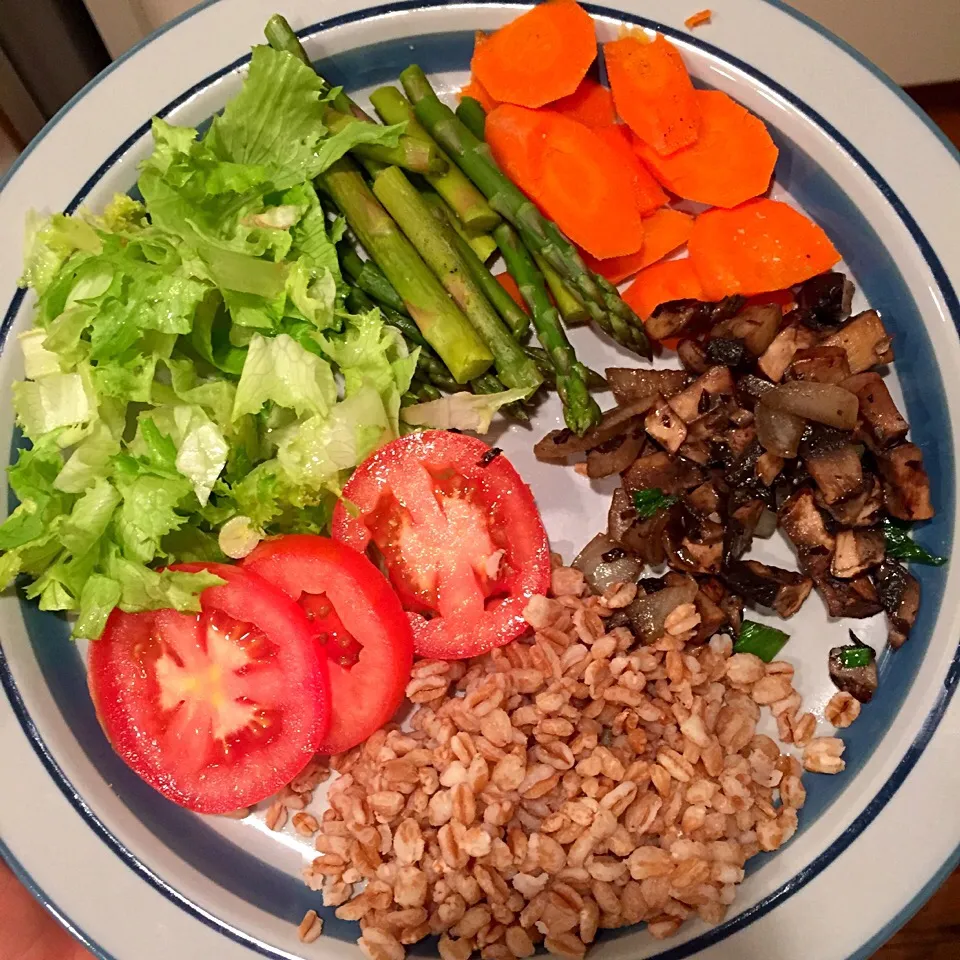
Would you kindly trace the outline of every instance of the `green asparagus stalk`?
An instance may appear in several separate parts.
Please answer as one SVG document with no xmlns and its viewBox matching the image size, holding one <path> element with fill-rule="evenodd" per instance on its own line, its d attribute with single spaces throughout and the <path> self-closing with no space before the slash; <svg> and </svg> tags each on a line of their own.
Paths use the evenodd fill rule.
<svg viewBox="0 0 960 960">
<path fill-rule="evenodd" d="M 581 302 L 571 290 L 563 279 L 539 253 L 533 253 L 533 259 L 543 275 L 551 295 L 566 326 L 576 326 L 589 323 L 590 317 L 589 313 Z"/>
<path fill-rule="evenodd" d="M 500 315 L 515 338 L 520 341 L 528 335 L 530 323 L 529 316 L 522 310 L 494 277 L 463 237 L 456 233 L 454 240 L 457 249 L 468 271 L 481 290 Z M 435 219 L 441 223 L 451 223 L 448 209 L 438 196 L 426 190 L 423 196 Z"/>
<path fill-rule="evenodd" d="M 495 376 L 488 373 L 470 382 L 471 391 L 477 395 L 486 395 L 498 393 L 503 391 L 505 385 Z M 521 422 L 529 422 L 529 415 L 522 402 L 515 402 L 502 407 L 500 412 L 511 419 Z"/>
<path fill-rule="evenodd" d="M 395 86 L 384 86 L 373 92 L 370 99 L 379 117 L 386 124 L 407 123 L 406 135 L 430 145 L 449 165 L 447 171 L 438 175 L 428 175 L 427 180 L 436 191 L 452 208 L 466 229 L 475 233 L 486 233 L 500 222 L 500 217 L 492 210 L 484 197 L 456 165 L 450 162 L 416 118 L 412 105 Z"/>
<path fill-rule="evenodd" d="M 464 383 L 486 371 L 494 357 L 456 304 L 452 301 L 416 251 L 370 190 L 360 172 L 348 158 L 341 158 L 321 176 L 326 190 L 340 209 L 357 238 L 403 300 L 407 310 L 425 338 L 448 367 L 458 383 Z"/>
<path fill-rule="evenodd" d="M 342 241 L 338 248 L 339 259 L 342 270 L 357 287 L 378 304 L 406 314 L 406 304 L 378 267 L 371 260 L 363 261 L 356 250 Z M 410 325 L 416 330 L 416 325 L 410 321 Z"/>
<path fill-rule="evenodd" d="M 286 19 L 281 14 L 274 14 L 267 23 L 264 32 L 270 46 L 277 50 L 285 51 L 292 54 L 309 66 L 313 66 L 299 39 Z M 333 107 L 341 113 L 351 115 L 360 120 L 371 123 L 375 121 L 358 105 L 340 89 L 332 101 Z M 325 78 L 320 77 L 322 84 L 321 93 L 326 96 L 332 88 Z"/>
<path fill-rule="evenodd" d="M 485 131 L 486 113 L 481 103 L 472 97 L 463 96 L 456 110 L 456 116 L 478 140 L 485 140 Z"/>
<path fill-rule="evenodd" d="M 422 70 L 412 65 L 401 74 L 401 81 L 420 121 L 450 157 L 485 195 L 493 208 L 517 228 L 529 249 L 540 254 L 576 291 L 594 321 L 617 341 L 646 357 L 652 356 L 650 344 L 640 320 L 620 297 L 615 286 L 588 270 L 573 245 L 499 169 L 487 145 L 476 137 L 435 94 Z"/>
<path fill-rule="evenodd" d="M 490 233 L 471 234 L 451 209 L 444 203 L 449 215 L 449 222 L 455 232 L 468 244 L 475 255 L 482 263 L 486 263 L 498 249 L 495 241 Z"/>
<path fill-rule="evenodd" d="M 547 351 L 540 347 L 529 345 L 525 347 L 525 351 L 537 365 L 546 382 L 556 389 L 556 373 Z M 608 381 L 599 373 L 584 365 L 588 390 L 605 390 L 609 388 Z"/>
<path fill-rule="evenodd" d="M 411 383 L 411 391 L 417 398 L 418 402 L 427 402 L 440 399 L 441 395 L 441 391 L 431 384 L 415 378 Z"/>
<path fill-rule="evenodd" d="M 396 147 L 370 143 L 361 143 L 354 146 L 351 151 L 358 157 L 371 160 L 388 165 L 395 165 L 412 172 L 428 175 L 442 175 L 452 167 L 444 154 L 432 142 L 428 143 L 419 138 L 402 134 Z M 354 123 L 366 122 L 331 108 L 324 112 L 324 121 L 331 133 L 338 133 Z"/>
<path fill-rule="evenodd" d="M 420 194 L 399 168 L 390 167 L 377 176 L 373 185 L 374 193 L 470 321 L 493 355 L 498 376 L 507 387 L 535 390 L 543 382 L 535 365 L 512 336 L 465 267 L 452 240 L 452 232 L 436 221 Z"/>
<path fill-rule="evenodd" d="M 530 309 L 538 338 L 548 354 L 555 373 L 557 390 L 563 404 L 565 422 L 570 429 L 580 436 L 600 420 L 601 412 L 595 400 L 591 397 L 586 384 L 586 370 L 578 360 L 560 323 L 558 312 L 549 299 L 545 283 L 534 262 L 515 231 L 509 224 L 504 223 L 495 229 L 494 234 L 507 265 Z"/>
</svg>

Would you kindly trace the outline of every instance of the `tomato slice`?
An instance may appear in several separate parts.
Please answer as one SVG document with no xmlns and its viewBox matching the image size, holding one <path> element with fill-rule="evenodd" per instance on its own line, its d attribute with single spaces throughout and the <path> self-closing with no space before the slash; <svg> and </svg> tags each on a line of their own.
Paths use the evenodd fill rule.
<svg viewBox="0 0 960 960">
<path fill-rule="evenodd" d="M 436 429 L 403 437 L 378 450 L 356 470 L 334 512 L 333 537 L 361 551 L 374 547 L 385 564 L 389 576 L 411 617 L 416 653 L 427 658 L 456 659 L 477 655 L 512 641 L 527 628 L 521 612 L 532 595 L 546 592 L 551 577 L 547 536 L 531 492 L 504 455 L 476 438 Z"/>
<path fill-rule="evenodd" d="M 311 626 L 301 610 L 286 594 L 249 571 L 221 564 L 185 564 L 172 569 L 193 571 L 208 569 L 227 582 L 208 589 L 201 595 L 202 612 L 196 616 L 167 609 L 135 614 L 113 611 L 102 638 L 90 645 L 88 664 L 89 687 L 102 727 L 117 753 L 139 776 L 169 799 L 196 812 L 215 814 L 241 809 L 270 796 L 291 780 L 315 754 L 330 725 L 330 698 L 326 659 L 319 655 Z"/>
<path fill-rule="evenodd" d="M 392 718 L 402 701 L 413 662 L 413 635 L 399 600 L 387 580 L 366 557 L 333 540 L 309 534 L 295 534 L 263 542 L 243 561 L 243 566 L 274 584 L 299 603 L 311 622 L 313 633 L 327 654 L 331 688 L 332 724 L 317 752 L 338 754 L 361 742 Z"/>
</svg>

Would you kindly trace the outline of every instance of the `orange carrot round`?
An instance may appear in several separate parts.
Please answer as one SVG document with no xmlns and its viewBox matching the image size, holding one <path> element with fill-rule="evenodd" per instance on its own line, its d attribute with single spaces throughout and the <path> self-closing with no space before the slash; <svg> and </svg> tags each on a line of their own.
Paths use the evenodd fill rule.
<svg viewBox="0 0 960 960">
<path fill-rule="evenodd" d="M 624 164 L 619 155 L 594 130 L 549 110 L 535 110 L 503 104 L 487 118 L 486 135 L 492 154 L 505 172 L 574 242 L 594 256 L 609 257 L 635 252 L 641 247 L 643 239 L 643 220 L 635 199 L 634 166 Z"/>
<path fill-rule="evenodd" d="M 463 97 L 468 96 L 478 101 L 487 113 L 495 109 L 498 105 L 496 101 L 491 97 L 489 93 L 475 77 L 471 77 L 470 82 L 459 90 L 457 94 L 458 103 Z"/>
<path fill-rule="evenodd" d="M 631 138 L 628 128 L 620 123 L 595 129 L 596 134 L 604 140 L 618 155 L 623 166 L 630 169 L 632 174 L 637 205 L 642 215 L 646 215 L 663 206 L 668 200 L 667 195 L 646 167 L 638 158 L 632 147 Z"/>
<path fill-rule="evenodd" d="M 644 218 L 644 239 L 640 252 L 630 255 L 602 260 L 586 255 L 585 260 L 590 269 L 600 274 L 614 284 L 618 284 L 659 260 L 686 243 L 693 228 L 694 217 L 677 210 L 663 208 Z"/>
<path fill-rule="evenodd" d="M 697 141 L 700 117 L 692 83 L 678 50 L 659 33 L 653 42 L 646 42 L 637 36 L 629 35 L 604 45 L 604 56 L 617 112 L 642 141 L 662 155 L 668 155 Z"/>
<path fill-rule="evenodd" d="M 545 117 L 546 111 L 536 111 L 510 104 L 501 104 L 488 114 L 485 129 L 486 140 L 496 161 L 508 178 L 529 196 L 534 197 L 535 181 L 541 168 L 547 121 Z"/>
<path fill-rule="evenodd" d="M 597 49 L 594 26 L 591 16 L 572 0 L 558 0 L 539 4 L 506 25 L 475 47 L 471 71 L 496 101 L 532 107 L 538 107 L 574 93 L 596 57 Z"/>
<path fill-rule="evenodd" d="M 677 196 L 713 206 L 733 207 L 763 193 L 768 189 L 778 155 L 778 151 L 763 122 L 722 91 L 694 91 L 701 117 L 699 137 L 696 142 L 665 157 L 645 143 L 636 140 L 635 149 L 660 183 Z"/>
<path fill-rule="evenodd" d="M 840 260 L 840 256 L 823 229 L 800 212 L 783 202 L 762 198 L 748 202 L 730 210 L 716 209 L 705 212 L 697 218 L 689 242 L 690 259 L 708 300 L 717 300 L 732 294 L 752 295 L 790 287 L 830 269 Z"/>
<path fill-rule="evenodd" d="M 594 129 L 613 125 L 617 120 L 611 91 L 590 78 L 585 77 L 575 92 L 551 104 L 550 109 Z"/>
<path fill-rule="evenodd" d="M 688 257 L 654 264 L 639 272 L 633 282 L 623 294 L 623 298 L 643 320 L 647 320 L 658 305 L 675 300 L 687 299 L 704 300 L 703 289 Z"/>
</svg>

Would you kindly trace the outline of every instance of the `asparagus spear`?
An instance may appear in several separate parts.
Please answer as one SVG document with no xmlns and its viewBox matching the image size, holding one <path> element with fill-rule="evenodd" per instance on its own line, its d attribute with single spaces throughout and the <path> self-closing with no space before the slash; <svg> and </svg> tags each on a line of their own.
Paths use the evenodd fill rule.
<svg viewBox="0 0 960 960">
<path fill-rule="evenodd" d="M 499 379 L 509 387 L 534 390 L 543 382 L 535 365 L 516 342 L 465 267 L 451 237 L 452 231 L 437 222 L 421 196 L 398 168 L 390 166 L 376 177 L 372 188 L 375 194 L 468 318 L 493 355 Z"/>
<path fill-rule="evenodd" d="M 456 110 L 456 116 L 478 140 L 485 140 L 485 131 L 486 113 L 481 103 L 473 97 L 463 96 Z"/>
<path fill-rule="evenodd" d="M 575 326 L 590 322 L 590 317 L 589 313 L 563 279 L 539 253 L 533 253 L 532 255 L 537 266 L 543 275 L 551 295 L 566 326 Z"/>
<path fill-rule="evenodd" d="M 529 345 L 525 347 L 525 351 L 537 365 L 546 382 L 556 388 L 556 373 L 547 351 L 540 347 Z M 584 365 L 587 386 L 591 391 L 608 389 L 609 385 L 606 379 L 599 373 Z"/>
<path fill-rule="evenodd" d="M 476 137 L 435 94 L 422 70 L 412 65 L 401 73 L 401 81 L 418 118 L 444 150 L 485 195 L 493 208 L 517 228 L 530 250 L 540 253 L 575 290 L 594 321 L 616 340 L 644 356 L 651 356 L 650 344 L 640 320 L 620 297 L 615 287 L 603 278 L 593 274 L 587 269 L 575 248 L 552 222 L 542 216 L 533 203 L 500 171 L 487 145 Z"/>
<path fill-rule="evenodd" d="M 494 234 L 509 270 L 517 282 L 523 296 L 530 308 L 538 338 L 548 354 L 555 373 L 557 390 L 563 404 L 565 422 L 569 428 L 580 436 L 600 419 L 601 412 L 595 400 L 590 396 L 586 382 L 586 369 L 578 360 L 561 326 L 557 310 L 550 301 L 543 278 L 517 234 L 509 224 L 503 223 L 495 229 Z"/>
<path fill-rule="evenodd" d="M 339 260 L 343 271 L 361 291 L 381 305 L 402 313 L 407 311 L 403 300 L 378 267 L 371 260 L 363 261 L 354 248 L 342 242 L 338 247 Z M 410 325 L 416 330 L 416 325 L 410 321 Z"/>
<path fill-rule="evenodd" d="M 490 374 L 485 374 L 470 383 L 471 391 L 477 395 L 487 395 L 502 392 L 504 386 L 497 377 Z M 522 402 L 515 402 L 502 407 L 500 412 L 510 418 L 522 422 L 529 422 L 529 416 Z"/>
<path fill-rule="evenodd" d="M 486 263 L 497 250 L 497 246 L 490 233 L 484 233 L 472 234 L 467 230 L 451 208 L 444 203 L 450 225 L 453 229 L 469 246 L 475 255 L 482 263 Z"/>
<path fill-rule="evenodd" d="M 464 383 L 484 372 L 494 358 L 469 322 L 424 263 L 417 252 L 371 192 L 359 170 L 348 158 L 341 158 L 321 176 L 324 187 L 344 215 L 353 232 L 403 300 L 407 310 L 424 336 L 450 370 L 457 382 Z"/>
<path fill-rule="evenodd" d="M 418 138 L 403 133 L 396 147 L 370 143 L 356 144 L 351 151 L 358 157 L 389 165 L 395 165 L 413 172 L 428 175 L 441 175 L 450 169 L 450 163 L 442 152 L 432 142 L 428 143 Z M 329 107 L 324 113 L 324 122 L 332 133 L 337 133 L 355 123 L 366 122 Z"/>
<path fill-rule="evenodd" d="M 521 340 L 528 334 L 530 323 L 529 316 L 515 303 L 513 299 L 493 276 L 468 243 L 460 235 L 455 235 L 454 242 L 465 266 L 474 280 L 500 315 L 516 339 Z M 428 191 L 422 194 L 435 218 L 442 223 L 450 222 L 447 208 L 437 196 Z"/>
<path fill-rule="evenodd" d="M 396 87 L 384 86 L 373 92 L 370 99 L 379 117 L 387 124 L 407 123 L 406 135 L 430 145 L 449 165 L 447 171 L 438 175 L 428 175 L 427 180 L 436 191 L 451 207 L 467 229 L 477 233 L 487 232 L 499 223 L 501 217 L 492 210 L 483 196 L 458 167 L 450 162 L 416 118 L 412 105 Z"/>
<path fill-rule="evenodd" d="M 270 46 L 277 50 L 285 51 L 292 54 L 309 66 L 313 66 L 299 39 L 286 19 L 281 14 L 274 14 L 267 22 L 264 32 Z M 352 115 L 359 120 L 372 123 L 373 119 L 345 93 L 341 89 L 332 101 L 333 107 L 341 113 Z M 325 78 L 320 77 L 322 84 L 321 93 L 326 96 L 332 88 Z"/>
</svg>

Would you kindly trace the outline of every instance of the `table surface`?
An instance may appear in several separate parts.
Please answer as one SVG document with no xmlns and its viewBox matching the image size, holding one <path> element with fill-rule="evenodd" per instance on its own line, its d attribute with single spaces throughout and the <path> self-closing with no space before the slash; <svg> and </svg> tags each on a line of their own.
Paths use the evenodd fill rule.
<svg viewBox="0 0 960 960">
<path fill-rule="evenodd" d="M 960 867 L 948 879 L 937 893 L 920 911 L 917 915 L 875 954 L 873 960 L 958 960 L 960 956 Z M 929 114 L 960 150 L 960 82 L 908 89 L 909 93 Z"/>
</svg>

